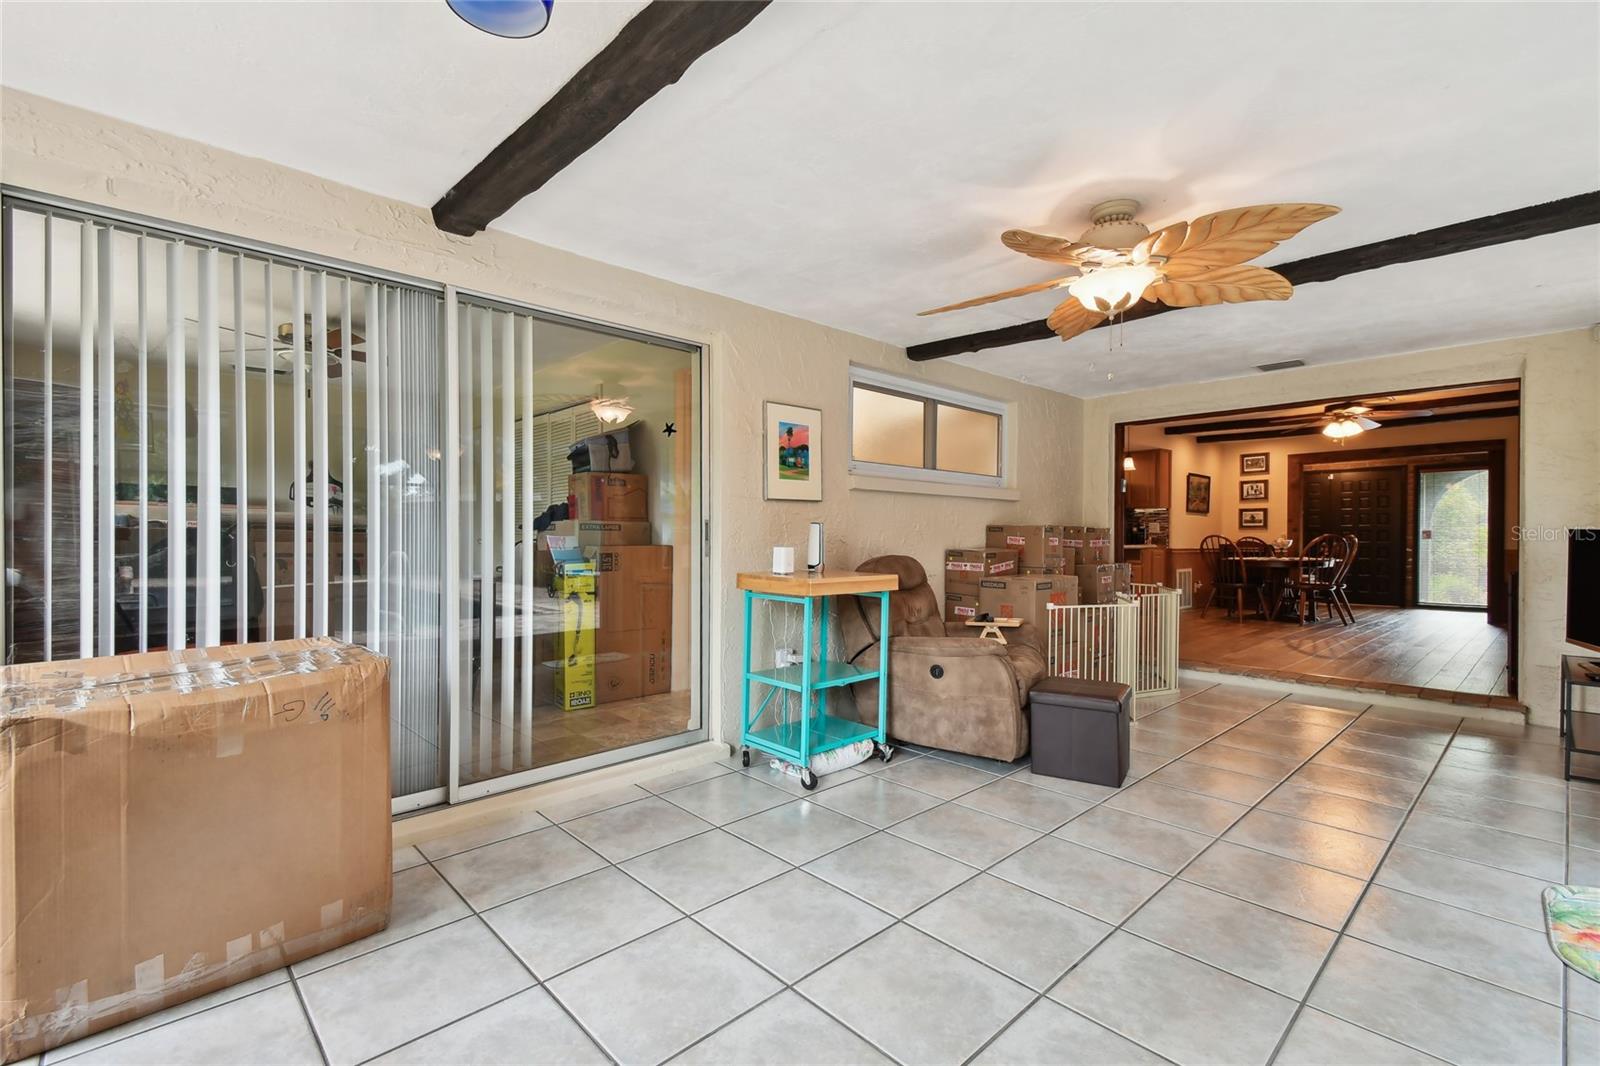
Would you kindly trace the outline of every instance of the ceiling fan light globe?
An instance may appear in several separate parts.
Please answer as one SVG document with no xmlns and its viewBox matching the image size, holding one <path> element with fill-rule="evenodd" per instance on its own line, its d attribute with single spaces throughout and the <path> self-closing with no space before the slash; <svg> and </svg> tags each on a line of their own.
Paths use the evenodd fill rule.
<svg viewBox="0 0 1600 1066">
<path fill-rule="evenodd" d="M 1331 439 L 1341 440 L 1358 435 L 1365 431 L 1366 427 L 1356 420 L 1348 417 L 1342 417 L 1334 420 L 1323 428 L 1322 433 Z"/>
<path fill-rule="evenodd" d="M 596 397 L 590 401 L 590 410 L 602 424 L 615 425 L 625 422 L 634 412 L 632 407 L 625 398 Z"/>
<path fill-rule="evenodd" d="M 1130 307 L 1161 274 L 1157 269 L 1148 265 L 1125 265 L 1098 269 L 1085 274 L 1068 285 L 1068 292 L 1080 302 L 1086 310 L 1104 315 Z"/>
</svg>

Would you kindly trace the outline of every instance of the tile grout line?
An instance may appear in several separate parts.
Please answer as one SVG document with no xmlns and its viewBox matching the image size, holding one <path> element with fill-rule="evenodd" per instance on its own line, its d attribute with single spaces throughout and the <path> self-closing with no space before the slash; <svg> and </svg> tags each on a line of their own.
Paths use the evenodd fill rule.
<svg viewBox="0 0 1600 1066">
<path fill-rule="evenodd" d="M 285 967 L 290 983 L 320 1056 L 325 1066 L 331 1066 L 331 1060 L 328 1054 L 320 1032 L 304 995 L 297 982 L 291 966 Z"/>
<path fill-rule="evenodd" d="M 1177 880 L 1179 875 L 1185 869 L 1201 854 L 1208 850 L 1211 845 L 1207 845 L 1176 872 L 1169 874 L 1162 873 L 1168 879 L 1118 922 L 1109 924 L 1113 927 L 1092 947 L 1071 964 L 1063 973 L 1059 975 L 1051 982 L 1050 987 L 1037 994 L 1015 1015 L 985 1041 L 964 1062 L 965 1066 L 969 1066 L 991 1046 L 1002 1037 L 1023 1017 L 1042 1001 L 1049 998 L 1049 992 L 1056 987 L 1088 959 L 1102 946 L 1115 935 L 1123 930 L 1126 925 L 1144 906 L 1150 900 Z M 1253 719 L 1292 696 L 1291 692 L 1286 693 L 1225 729 L 1183 753 L 1170 759 L 1168 764 L 1174 762 L 1207 743 L 1211 743 L 1215 739 Z M 1092 1023 L 1141 1048 L 1166 1060 L 1165 1056 L 1141 1043 L 1128 1034 L 1120 1032 L 1096 1019 L 1077 1011 L 1065 1004 L 1060 1004 L 1076 1014 L 1086 1018 Z M 1181 706 L 1182 700 L 1161 710 L 1168 710 L 1175 706 Z M 1212 838 L 1212 844 L 1221 839 L 1221 833 Z M 1107 796 L 1101 802 L 1109 800 L 1112 796 Z M 1120 794 L 1121 788 L 1114 795 Z M 1077 818 L 1069 820 L 1069 824 Z"/>
<path fill-rule="evenodd" d="M 1416 796 L 1406 810 L 1406 814 L 1379 859 L 1365 879 L 1364 885 L 1345 917 L 1333 941 L 1302 996 L 1267 1060 L 1269 1066 L 1274 1063 L 1298 1020 L 1307 1008 L 1311 997 L 1338 948 L 1347 935 L 1350 924 L 1367 897 L 1380 871 L 1398 842 L 1399 838 L 1422 796 L 1431 782 L 1449 747 L 1448 741 Z M 1375 1033 L 1408 1048 L 1412 1046 L 1389 1034 Z M 1459 733 L 1461 724 L 1459 719 L 1451 734 L 1451 742 Z M 1413 1047 L 1412 1049 L 1424 1054 L 1429 1053 Z M 1367 1028 L 1350 1021 L 1363 1029 Z M 1352 937 L 1359 942 L 1366 943 Z"/>
<path fill-rule="evenodd" d="M 551 990 L 546 985 L 526 962 L 522 958 L 504 939 L 491 923 L 486 920 L 481 913 L 442 872 L 435 869 L 435 873 L 443 880 L 468 908 L 470 917 L 476 918 L 479 923 L 527 973 L 534 983 L 533 987 L 539 988 L 545 992 L 605 1057 L 613 1063 L 618 1061 L 609 1051 L 582 1022 L 570 1011 L 565 1003 Z M 487 1009 L 496 1004 L 488 1004 L 463 1016 L 446 1023 L 437 1029 L 441 1029 Z M 578 879 L 574 876 L 556 884 L 561 884 Z M 520 994 L 528 989 L 520 989 L 510 995 Z M 502 1002 L 510 997 L 509 995 L 496 1002 Z M 420 1036 L 412 1039 L 420 1039 Z M 553 885 L 545 887 L 556 887 Z"/>
</svg>

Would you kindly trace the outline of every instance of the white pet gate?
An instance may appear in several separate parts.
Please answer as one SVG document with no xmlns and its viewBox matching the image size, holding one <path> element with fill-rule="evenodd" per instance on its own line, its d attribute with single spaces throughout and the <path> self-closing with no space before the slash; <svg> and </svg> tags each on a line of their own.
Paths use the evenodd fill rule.
<svg viewBox="0 0 1600 1066">
<path fill-rule="evenodd" d="M 1134 584 L 1131 595 L 1119 594 L 1115 603 L 1048 606 L 1046 646 L 1048 675 L 1128 683 L 1139 697 L 1175 694 L 1178 687 L 1178 625 L 1181 591 L 1156 584 Z"/>
</svg>

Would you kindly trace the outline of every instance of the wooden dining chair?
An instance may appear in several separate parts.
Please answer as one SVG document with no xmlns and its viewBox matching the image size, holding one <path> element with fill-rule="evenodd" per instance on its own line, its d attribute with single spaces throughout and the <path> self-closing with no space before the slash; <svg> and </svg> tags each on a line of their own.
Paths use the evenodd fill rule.
<svg viewBox="0 0 1600 1066">
<path fill-rule="evenodd" d="M 1252 536 L 1246 536 L 1238 539 L 1235 543 L 1241 555 L 1245 557 L 1267 557 L 1273 554 L 1271 546 L 1262 539 Z"/>
<path fill-rule="evenodd" d="M 1348 550 L 1347 542 L 1342 534 L 1323 534 L 1307 544 L 1302 554 L 1308 560 L 1330 560 L 1332 564 L 1313 567 L 1302 567 L 1288 585 L 1295 596 L 1302 621 L 1314 613 L 1316 603 L 1320 600 L 1328 605 L 1330 613 L 1337 615 L 1342 623 L 1348 624 L 1342 606 L 1336 601 L 1336 577 L 1342 569 Z"/>
<path fill-rule="evenodd" d="M 1336 575 L 1334 595 L 1342 606 L 1345 615 L 1353 624 L 1354 618 L 1353 606 L 1347 594 L 1347 579 L 1358 553 L 1360 542 L 1359 537 L 1353 534 L 1342 534 L 1346 544 L 1346 553 Z"/>
<path fill-rule="evenodd" d="M 1252 590 L 1257 599 L 1260 612 L 1264 617 L 1269 613 L 1264 587 L 1261 583 L 1252 580 L 1243 562 L 1237 545 L 1227 537 L 1212 534 L 1202 539 L 1200 551 L 1212 575 L 1211 590 L 1201 610 L 1201 617 L 1216 599 L 1219 591 L 1223 594 L 1225 608 L 1229 594 L 1233 597 L 1236 619 L 1242 622 L 1246 592 Z"/>
</svg>

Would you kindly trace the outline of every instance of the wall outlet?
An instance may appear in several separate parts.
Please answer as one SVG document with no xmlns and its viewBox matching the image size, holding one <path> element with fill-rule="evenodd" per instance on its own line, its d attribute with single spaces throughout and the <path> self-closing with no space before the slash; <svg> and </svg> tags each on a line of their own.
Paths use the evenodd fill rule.
<svg viewBox="0 0 1600 1066">
<path fill-rule="evenodd" d="M 782 668 L 791 665 L 796 665 L 800 662 L 797 650 L 792 648 L 780 648 L 775 649 L 775 667 Z"/>
</svg>

